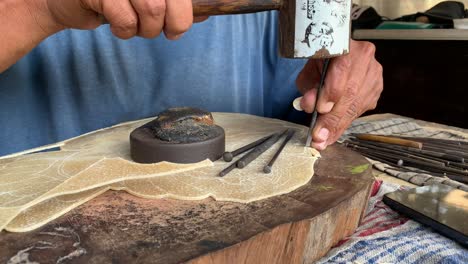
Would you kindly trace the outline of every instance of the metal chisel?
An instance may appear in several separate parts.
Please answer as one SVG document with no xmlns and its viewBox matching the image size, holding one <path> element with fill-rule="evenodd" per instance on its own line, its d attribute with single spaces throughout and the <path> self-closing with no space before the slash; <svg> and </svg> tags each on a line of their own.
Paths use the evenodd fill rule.
<svg viewBox="0 0 468 264">
<path fill-rule="evenodd" d="M 306 147 L 310 147 L 311 146 L 312 138 L 312 133 L 315 127 L 318 115 L 317 108 L 318 100 L 320 96 L 321 92 L 326 76 L 330 60 L 331 59 L 325 59 L 324 62 L 323 68 L 321 73 L 319 86 L 317 92 L 316 101 L 312 115 L 311 123 L 310 124 L 307 138 L 306 143 Z"/>
</svg>

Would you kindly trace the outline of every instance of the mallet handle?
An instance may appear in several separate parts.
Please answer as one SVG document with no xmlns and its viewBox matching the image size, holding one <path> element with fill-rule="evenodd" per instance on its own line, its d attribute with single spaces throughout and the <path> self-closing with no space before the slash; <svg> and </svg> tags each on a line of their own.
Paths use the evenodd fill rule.
<svg viewBox="0 0 468 264">
<path fill-rule="evenodd" d="M 210 16 L 214 15 L 235 14 L 252 13 L 271 10 L 279 10 L 282 6 L 284 0 L 240 0 L 236 1 L 230 0 L 192 0 L 193 4 L 193 10 L 194 16 Z"/>
</svg>

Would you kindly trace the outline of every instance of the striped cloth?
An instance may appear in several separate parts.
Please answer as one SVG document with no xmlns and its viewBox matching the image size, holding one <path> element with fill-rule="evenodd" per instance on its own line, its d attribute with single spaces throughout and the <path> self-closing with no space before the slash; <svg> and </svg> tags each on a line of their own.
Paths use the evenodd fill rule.
<svg viewBox="0 0 468 264">
<path fill-rule="evenodd" d="M 463 133 L 453 130 L 444 130 L 430 129 L 421 126 L 414 122 L 414 120 L 407 118 L 390 118 L 383 120 L 370 121 L 357 120 L 349 127 L 339 141 L 342 142 L 349 137 L 349 135 L 357 133 L 365 133 L 385 135 L 393 135 L 412 136 L 444 139 L 457 140 L 468 140 L 467 135 Z M 396 167 L 375 160 L 371 160 L 374 169 L 381 171 L 391 176 L 401 179 L 419 186 L 429 185 L 434 183 L 443 184 L 462 190 L 468 191 L 468 185 L 446 178 L 432 176 L 430 173 L 419 173 L 404 171 Z"/>
<path fill-rule="evenodd" d="M 428 129 L 417 124 L 413 119 L 407 118 L 390 118 L 385 120 L 365 121 L 357 119 L 345 132 L 341 140 L 345 139 L 349 135 L 355 133 L 367 133 L 385 135 L 398 135 L 413 136 L 434 138 L 456 140 L 467 140 L 466 135 L 461 135 L 464 134 L 456 131 L 445 130 Z"/>
<path fill-rule="evenodd" d="M 361 224 L 353 235 L 343 240 L 323 258 L 316 263 L 422 263 L 426 264 L 437 263 L 468 263 L 468 250 L 455 242 L 435 232 L 430 228 L 402 216 L 388 207 L 382 201 L 383 194 L 404 188 L 397 185 L 375 181 L 374 186 L 365 217 Z"/>
</svg>

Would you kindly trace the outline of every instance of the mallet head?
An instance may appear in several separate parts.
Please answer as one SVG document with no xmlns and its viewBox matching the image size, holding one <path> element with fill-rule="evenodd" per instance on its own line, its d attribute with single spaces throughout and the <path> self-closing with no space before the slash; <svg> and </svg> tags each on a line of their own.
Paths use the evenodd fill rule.
<svg viewBox="0 0 468 264">
<path fill-rule="evenodd" d="M 292 58 L 329 58 L 347 54 L 349 51 L 351 6 L 351 0 L 284 0 L 283 5 L 280 10 L 279 22 L 280 34 L 280 54 L 285 57 Z"/>
<path fill-rule="evenodd" d="M 350 26 L 352 0 L 239 0 L 235 1 L 229 0 L 193 0 L 194 16 L 204 16 L 230 14 L 248 13 L 272 10 L 279 10 L 280 50 L 280 56 L 291 58 L 315 58 L 319 59 L 340 56 L 349 52 Z"/>
</svg>

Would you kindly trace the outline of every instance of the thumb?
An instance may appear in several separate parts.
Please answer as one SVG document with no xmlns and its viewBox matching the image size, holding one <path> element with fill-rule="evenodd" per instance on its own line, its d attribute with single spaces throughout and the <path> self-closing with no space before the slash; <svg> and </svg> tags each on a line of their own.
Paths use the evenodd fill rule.
<svg viewBox="0 0 468 264">
<path fill-rule="evenodd" d="M 330 140 L 334 138 L 339 126 L 341 118 L 332 112 L 331 113 L 320 115 L 318 117 L 316 125 L 312 133 L 313 142 L 312 143 L 312 147 L 318 150 L 323 150 L 330 144 L 331 144 Z"/>
</svg>

